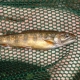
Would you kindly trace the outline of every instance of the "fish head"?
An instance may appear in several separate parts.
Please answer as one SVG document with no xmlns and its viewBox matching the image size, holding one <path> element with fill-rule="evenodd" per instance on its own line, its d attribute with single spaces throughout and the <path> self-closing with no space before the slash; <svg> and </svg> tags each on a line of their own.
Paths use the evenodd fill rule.
<svg viewBox="0 0 80 80">
<path fill-rule="evenodd" d="M 76 40 L 76 36 L 74 34 L 65 32 L 60 32 L 55 36 L 54 40 L 56 43 L 63 46 L 64 45 L 72 43 Z"/>
</svg>

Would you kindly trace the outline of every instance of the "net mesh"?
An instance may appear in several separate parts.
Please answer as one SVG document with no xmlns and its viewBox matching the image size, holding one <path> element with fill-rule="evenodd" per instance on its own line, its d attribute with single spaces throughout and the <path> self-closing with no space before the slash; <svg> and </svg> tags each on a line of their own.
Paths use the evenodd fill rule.
<svg viewBox="0 0 80 80">
<path fill-rule="evenodd" d="M 0 0 L 0 33 L 1 35 L 9 33 L 20 33 L 23 31 L 32 30 L 30 29 L 39 30 L 51 30 L 64 31 L 72 33 L 76 35 L 76 42 L 63 47 L 58 48 L 50 50 L 43 51 L 41 50 L 36 50 L 20 48 L 8 48 L 1 46 L 0 49 L 0 80 L 78 80 L 80 79 L 79 74 L 80 76 L 80 0 Z"/>
</svg>

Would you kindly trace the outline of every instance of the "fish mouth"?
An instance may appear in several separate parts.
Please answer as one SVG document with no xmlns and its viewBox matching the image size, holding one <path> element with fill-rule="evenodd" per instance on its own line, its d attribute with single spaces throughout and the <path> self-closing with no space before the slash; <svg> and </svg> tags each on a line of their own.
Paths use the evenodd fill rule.
<svg viewBox="0 0 80 80">
<path fill-rule="evenodd" d="M 76 38 L 74 37 L 72 38 L 68 38 L 67 40 L 63 41 L 62 42 L 63 45 L 69 44 L 75 42 L 76 40 Z"/>
</svg>

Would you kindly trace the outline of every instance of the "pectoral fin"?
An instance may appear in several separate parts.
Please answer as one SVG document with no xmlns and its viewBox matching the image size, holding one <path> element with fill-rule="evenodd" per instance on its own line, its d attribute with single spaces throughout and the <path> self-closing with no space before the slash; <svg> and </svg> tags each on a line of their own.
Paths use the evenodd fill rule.
<svg viewBox="0 0 80 80">
<path fill-rule="evenodd" d="M 49 40 L 45 40 L 48 44 L 52 44 L 53 45 L 54 44 L 53 41 Z"/>
</svg>

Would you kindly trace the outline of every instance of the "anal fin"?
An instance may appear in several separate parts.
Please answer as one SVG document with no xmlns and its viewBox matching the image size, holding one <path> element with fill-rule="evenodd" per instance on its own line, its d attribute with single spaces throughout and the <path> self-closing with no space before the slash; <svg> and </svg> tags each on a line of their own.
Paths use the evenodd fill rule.
<svg viewBox="0 0 80 80">
<path fill-rule="evenodd" d="M 0 45 L 6 48 L 13 48 L 8 44 L 2 44 Z"/>
</svg>

